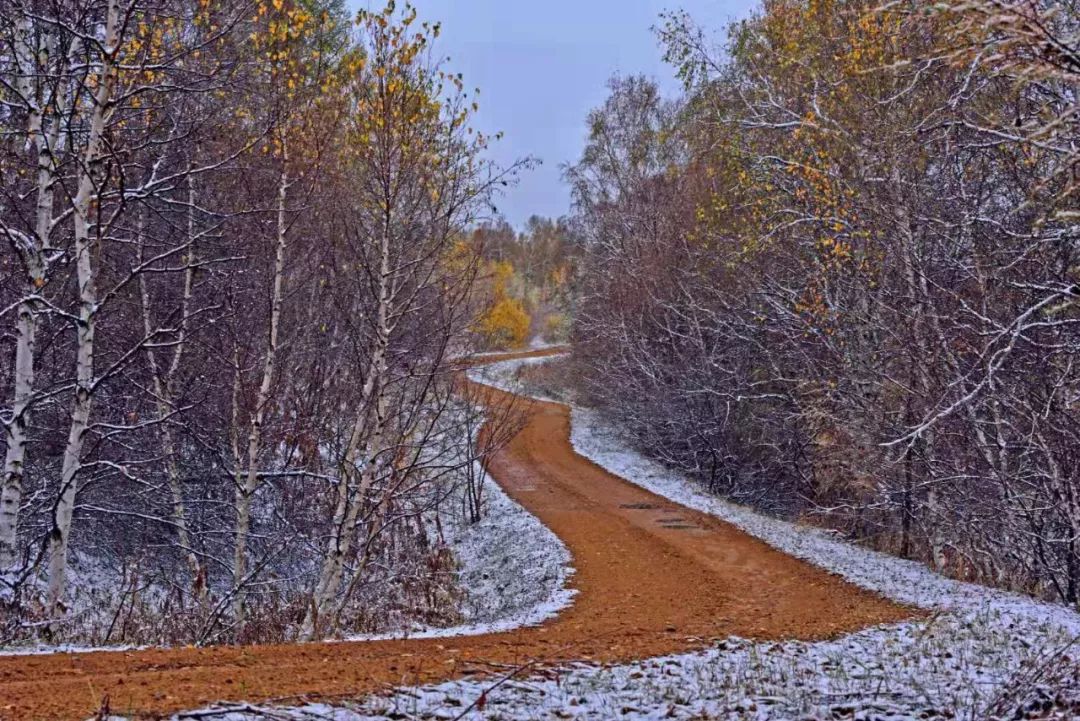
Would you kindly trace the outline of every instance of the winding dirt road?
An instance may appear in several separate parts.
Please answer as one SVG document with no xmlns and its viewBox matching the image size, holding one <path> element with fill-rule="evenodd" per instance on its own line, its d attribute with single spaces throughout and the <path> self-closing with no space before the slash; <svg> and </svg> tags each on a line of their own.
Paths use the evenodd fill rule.
<svg viewBox="0 0 1080 721">
<path fill-rule="evenodd" d="M 119 652 L 0 657 L 0 718 L 10 721 L 89 718 L 109 696 L 112 713 L 152 719 L 219 701 L 283 702 L 361 696 L 397 685 L 435 682 L 469 674 L 491 672 L 494 664 L 555 663 L 569 661 L 620 662 L 705 647 L 711 639 L 735 635 L 759 639 L 821 639 L 912 616 L 912 612 L 775 550 L 727 524 L 637 488 L 574 453 L 569 442 L 569 411 L 557 403 L 534 403 L 525 429 L 490 463 L 490 472 L 509 494 L 548 525 L 570 548 L 576 570 L 571 583 L 579 592 L 572 606 L 545 625 L 506 633 L 447 639 L 241 647 L 191 648 Z"/>
</svg>

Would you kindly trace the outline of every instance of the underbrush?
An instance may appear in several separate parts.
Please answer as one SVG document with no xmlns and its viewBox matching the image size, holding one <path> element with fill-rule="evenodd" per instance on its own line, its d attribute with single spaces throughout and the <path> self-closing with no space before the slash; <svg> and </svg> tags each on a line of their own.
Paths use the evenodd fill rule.
<svg viewBox="0 0 1080 721">
<path fill-rule="evenodd" d="M 549 399 L 561 402 L 568 402 L 572 394 L 571 387 L 565 382 L 572 370 L 572 359 L 568 356 L 560 356 L 549 359 L 545 358 L 537 359 L 537 362 L 520 364 L 513 378 L 519 385 L 524 394 L 532 397 Z"/>
<path fill-rule="evenodd" d="M 83 570 L 73 584 L 73 607 L 62 620 L 47 617 L 40 594 L 25 590 L 17 602 L 0 608 L 0 646 L 13 650 L 57 645 L 94 648 L 103 647 L 204 645 L 213 643 L 270 644 L 296 641 L 310 601 L 310 575 L 283 567 L 266 574 L 265 580 L 247 594 L 243 624 L 231 621 L 231 593 L 218 587 L 201 596 L 192 592 L 183 569 L 149 569 L 127 560 L 81 557 L 72 566 Z M 458 562 L 451 548 L 415 534 L 407 538 L 397 538 L 393 549 L 383 549 L 370 560 L 370 566 L 346 592 L 328 629 L 330 636 L 391 632 L 416 626 L 449 626 L 461 621 L 460 606 L 464 593 L 458 581 Z"/>
</svg>

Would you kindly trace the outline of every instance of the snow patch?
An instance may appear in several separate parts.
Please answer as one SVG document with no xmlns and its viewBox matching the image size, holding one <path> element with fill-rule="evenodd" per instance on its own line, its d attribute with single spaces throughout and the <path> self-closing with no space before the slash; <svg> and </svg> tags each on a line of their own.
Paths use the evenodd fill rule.
<svg viewBox="0 0 1080 721">
<path fill-rule="evenodd" d="M 461 564 L 460 585 L 468 593 L 461 611 L 469 623 L 444 628 L 424 627 L 388 634 L 352 636 L 345 640 L 354 641 L 419 638 L 439 638 L 495 633 L 541 624 L 569 606 L 578 591 L 567 587 L 573 571 L 570 552 L 560 539 L 538 519 L 509 497 L 488 474 L 483 473 L 486 514 L 477 524 L 466 524 L 457 513 L 444 520 L 448 528 L 449 541 Z"/>
<path fill-rule="evenodd" d="M 567 357 L 569 353 L 557 353 L 552 355 L 514 359 L 472 368 L 466 373 L 470 380 L 490 386 L 500 390 L 509 392 L 528 397 L 534 400 L 546 402 L 561 402 L 560 400 L 532 392 L 524 386 L 518 377 L 518 371 L 525 366 L 540 365 Z"/>
</svg>

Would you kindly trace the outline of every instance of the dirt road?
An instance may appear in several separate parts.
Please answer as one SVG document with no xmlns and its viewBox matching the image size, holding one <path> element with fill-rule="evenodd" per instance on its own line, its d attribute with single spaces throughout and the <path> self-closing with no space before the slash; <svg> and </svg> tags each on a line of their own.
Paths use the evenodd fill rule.
<svg viewBox="0 0 1080 721">
<path fill-rule="evenodd" d="M 773 549 L 729 525 L 639 489 L 575 454 L 569 443 L 569 409 L 554 403 L 535 403 L 525 428 L 491 463 L 490 472 L 508 493 L 550 527 L 570 548 L 576 569 L 572 584 L 579 592 L 572 607 L 545 625 L 507 633 L 451 639 L 240 647 L 221 647 L 10 657 L 0 657 L 0 718 L 11 721 L 35 719 L 86 719 L 98 710 L 107 694 L 113 713 L 150 719 L 219 701 L 293 701 L 332 697 L 356 697 L 397 685 L 432 682 L 493 669 L 490 664 L 522 664 L 531 660 L 618 662 L 704 647 L 712 638 L 736 635 L 760 639 L 820 639 L 911 616 L 911 612 Z"/>
</svg>

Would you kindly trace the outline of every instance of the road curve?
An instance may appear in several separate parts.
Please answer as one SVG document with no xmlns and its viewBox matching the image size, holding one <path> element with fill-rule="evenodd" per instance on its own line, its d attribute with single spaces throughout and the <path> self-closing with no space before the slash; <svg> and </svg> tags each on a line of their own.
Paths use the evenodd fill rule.
<svg viewBox="0 0 1080 721">
<path fill-rule="evenodd" d="M 561 404 L 533 402 L 525 427 L 489 464 L 491 474 L 507 493 L 550 527 L 570 549 L 576 570 L 571 583 L 579 591 L 572 606 L 542 626 L 495 634 L 445 639 L 179 649 L 0 657 L 0 718 L 9 721 L 85 719 L 98 711 L 107 695 L 112 713 L 148 719 L 221 701 L 282 702 L 361 696 L 399 685 L 436 682 L 497 668 L 491 664 L 558 663 L 568 661 L 621 662 L 704 647 L 711 639 L 735 635 L 758 639 L 822 639 L 910 617 L 914 612 L 849 584 L 838 577 L 775 550 L 730 525 L 635 487 L 574 453 L 569 440 L 569 409 Z"/>
</svg>

